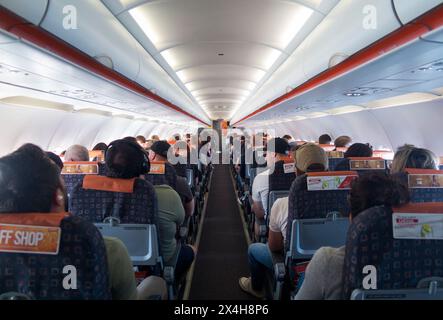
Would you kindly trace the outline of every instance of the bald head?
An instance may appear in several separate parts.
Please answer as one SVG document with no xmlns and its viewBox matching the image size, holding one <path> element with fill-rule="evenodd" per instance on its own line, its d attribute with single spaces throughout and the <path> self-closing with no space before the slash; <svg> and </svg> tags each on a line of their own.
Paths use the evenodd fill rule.
<svg viewBox="0 0 443 320">
<path fill-rule="evenodd" d="M 87 148 L 83 146 L 79 145 L 73 145 L 67 149 L 64 157 L 64 161 L 89 161 L 89 152 Z"/>
</svg>

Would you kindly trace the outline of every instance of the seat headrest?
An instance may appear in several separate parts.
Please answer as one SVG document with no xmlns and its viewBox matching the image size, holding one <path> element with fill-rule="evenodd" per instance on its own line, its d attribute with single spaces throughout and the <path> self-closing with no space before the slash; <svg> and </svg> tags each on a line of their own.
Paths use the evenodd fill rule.
<svg viewBox="0 0 443 320">
<path fill-rule="evenodd" d="M 350 157 L 349 160 L 350 169 L 353 170 L 386 170 L 386 162 L 383 158 L 377 157 Z"/>
<path fill-rule="evenodd" d="M 310 191 L 338 190 L 346 190 L 350 189 L 352 181 L 358 177 L 358 173 L 354 171 L 326 171 L 324 172 L 312 172 L 306 173 L 307 179 L 307 190 Z"/>
<path fill-rule="evenodd" d="M 99 163 L 97 162 L 81 161 L 77 162 L 64 162 L 64 166 L 61 173 L 62 175 L 71 174 L 95 175 L 99 174 Z"/>
<path fill-rule="evenodd" d="M 409 188 L 443 188 L 443 171 L 439 170 L 427 169 L 411 169 L 407 168 L 405 170 L 408 175 L 408 184 Z"/>
<path fill-rule="evenodd" d="M 2 213 L 0 216 L 0 252 L 17 253 L 42 254 L 57 255 L 59 250 L 61 237 L 61 230 L 60 226 L 63 219 L 70 215 L 67 213 Z"/>
<path fill-rule="evenodd" d="M 122 179 L 112 178 L 103 176 L 93 175 L 85 176 L 83 180 L 83 186 L 82 184 L 83 189 L 90 190 L 96 190 L 113 192 L 130 193 L 134 193 L 134 187 L 136 178 L 130 179 Z"/>
<path fill-rule="evenodd" d="M 150 170 L 148 174 L 163 175 L 166 173 L 166 164 L 165 162 L 157 161 L 151 161 L 150 164 Z"/>
<path fill-rule="evenodd" d="M 327 154 L 328 158 L 344 158 L 344 152 L 342 151 L 328 151 Z"/>
</svg>

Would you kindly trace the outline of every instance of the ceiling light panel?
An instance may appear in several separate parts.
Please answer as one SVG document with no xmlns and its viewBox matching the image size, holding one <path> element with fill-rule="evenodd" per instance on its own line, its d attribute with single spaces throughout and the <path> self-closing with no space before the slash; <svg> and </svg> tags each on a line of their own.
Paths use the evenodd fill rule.
<svg viewBox="0 0 443 320">
<path fill-rule="evenodd" d="M 211 88 L 236 88 L 246 91 L 238 95 L 237 108 L 241 106 L 266 76 L 281 57 L 288 58 L 285 50 L 314 13 L 313 8 L 319 9 L 324 1 L 318 0 L 297 1 L 213 0 L 172 0 L 168 1 L 131 2 L 129 14 L 157 50 L 149 53 L 154 56 L 160 55 L 194 97 L 204 96 L 205 100 L 218 99 L 222 94 L 231 99 L 233 92 L 228 90 L 221 92 L 209 90 L 203 93 L 194 91 Z M 201 99 L 196 99 L 201 106 Z M 216 106 L 210 103 L 209 108 Z"/>
</svg>

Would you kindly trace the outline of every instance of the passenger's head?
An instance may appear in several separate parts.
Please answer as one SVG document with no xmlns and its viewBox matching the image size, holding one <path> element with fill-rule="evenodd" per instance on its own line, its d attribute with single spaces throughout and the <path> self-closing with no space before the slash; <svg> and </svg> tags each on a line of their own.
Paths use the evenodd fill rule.
<svg viewBox="0 0 443 320">
<path fill-rule="evenodd" d="M 179 141 L 181 138 L 182 137 L 178 134 L 175 134 L 174 137 L 175 141 Z"/>
<path fill-rule="evenodd" d="M 0 213 L 50 212 L 63 212 L 65 205 L 65 190 L 60 175 L 60 168 L 49 158 L 45 152 L 35 145 L 30 144 L 26 144 L 14 152 L 4 157 L 0 158 Z"/>
<path fill-rule="evenodd" d="M 273 138 L 268 141 L 268 147 L 266 156 L 268 165 L 270 165 L 278 161 L 282 158 L 287 156 L 289 151 L 289 145 L 287 141 L 285 139 L 281 138 Z"/>
<path fill-rule="evenodd" d="M 154 142 L 155 141 L 151 139 L 147 139 L 149 140 L 146 140 L 145 146 L 145 150 L 149 150 L 152 146 Z"/>
<path fill-rule="evenodd" d="M 319 144 L 330 144 L 332 142 L 332 138 L 328 134 L 324 134 L 319 137 Z"/>
<path fill-rule="evenodd" d="M 153 143 L 149 152 L 149 157 L 151 161 L 167 161 L 168 153 L 168 151 L 171 146 L 167 141 L 161 140 Z"/>
<path fill-rule="evenodd" d="M 136 138 L 131 136 L 128 136 L 124 138 L 121 140 L 129 141 L 133 143 L 137 143 L 138 145 L 138 143 Z"/>
<path fill-rule="evenodd" d="M 375 206 L 382 206 L 382 205 L 390 207 L 400 206 L 409 202 L 409 192 L 407 186 L 398 181 L 385 173 L 372 173 L 361 176 L 352 183 L 351 192 L 350 190 L 349 200 L 351 212 L 351 217 L 354 218 L 360 213 L 365 210 Z"/>
<path fill-rule="evenodd" d="M 139 134 L 136 138 L 136 140 L 143 148 L 146 142 L 146 138 L 144 136 L 140 135 Z"/>
<path fill-rule="evenodd" d="M 324 171 L 328 169 L 328 158 L 325 151 L 317 145 L 313 143 L 307 143 L 298 147 L 295 152 L 295 159 L 297 171 L 298 174 L 302 174 L 308 172 L 313 172 Z"/>
<path fill-rule="evenodd" d="M 373 156 L 373 152 L 372 148 L 369 144 L 357 143 L 353 143 L 344 154 L 345 159 L 346 158 L 355 157 L 371 157 Z"/>
<path fill-rule="evenodd" d="M 122 139 L 111 142 L 105 154 L 105 160 L 107 168 L 107 176 L 114 178 L 129 179 L 139 177 L 149 171 L 149 161 L 146 153 L 138 144 L 131 141 Z"/>
<path fill-rule="evenodd" d="M 105 143 L 101 142 L 99 143 L 98 143 L 94 146 L 92 150 L 95 151 L 106 151 L 107 148 L 107 144 Z"/>
<path fill-rule="evenodd" d="M 285 135 L 281 138 L 285 139 L 288 143 L 292 140 L 292 137 L 289 135 Z"/>
<path fill-rule="evenodd" d="M 63 162 L 59 156 L 52 152 L 47 151 L 46 154 L 50 160 L 51 160 L 62 170 L 64 166 Z"/>
<path fill-rule="evenodd" d="M 152 134 L 151 139 L 155 141 L 159 141 L 160 139 L 158 135 L 153 135 Z"/>
<path fill-rule="evenodd" d="M 67 149 L 65 154 L 64 157 L 64 161 L 89 161 L 89 152 L 87 148 L 81 145 L 73 145 Z"/>
<path fill-rule="evenodd" d="M 339 136 L 339 137 L 335 139 L 334 143 L 335 147 L 347 147 L 352 141 L 352 139 L 348 136 Z"/>
<path fill-rule="evenodd" d="M 403 172 L 406 168 L 429 169 L 437 169 L 437 167 L 439 162 L 437 158 L 434 153 L 429 150 L 421 148 L 418 148 L 412 145 L 405 144 L 397 149 L 396 153 L 395 153 L 391 168 L 391 173 L 398 173 Z"/>
</svg>

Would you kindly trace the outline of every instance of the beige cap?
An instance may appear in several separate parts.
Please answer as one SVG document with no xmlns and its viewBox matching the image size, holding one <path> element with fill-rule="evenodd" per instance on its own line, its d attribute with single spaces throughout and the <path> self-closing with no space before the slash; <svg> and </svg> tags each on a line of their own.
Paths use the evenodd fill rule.
<svg viewBox="0 0 443 320">
<path fill-rule="evenodd" d="M 308 168 L 314 164 L 322 164 L 326 170 L 328 167 L 328 158 L 325 151 L 317 145 L 313 143 L 306 143 L 298 148 L 295 155 L 296 161 L 296 166 L 299 170 L 303 172 L 307 172 Z"/>
</svg>

